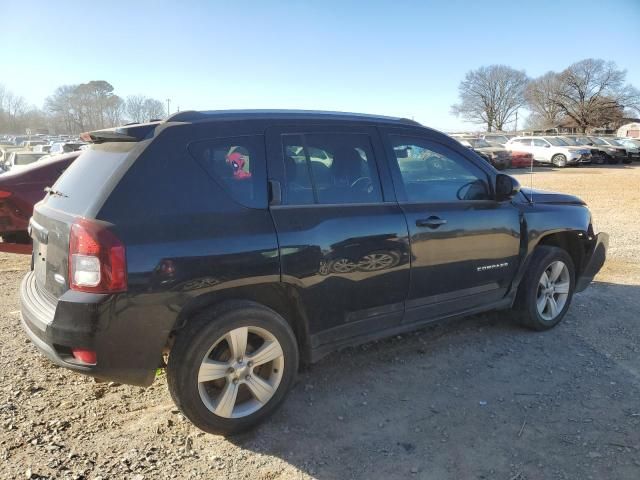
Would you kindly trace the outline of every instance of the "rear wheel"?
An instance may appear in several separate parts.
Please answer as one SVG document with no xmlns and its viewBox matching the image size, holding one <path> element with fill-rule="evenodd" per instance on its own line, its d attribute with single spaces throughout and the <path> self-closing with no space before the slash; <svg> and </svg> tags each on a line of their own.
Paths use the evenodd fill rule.
<svg viewBox="0 0 640 480">
<path fill-rule="evenodd" d="M 566 251 L 560 248 L 551 246 L 539 246 L 533 253 L 529 267 L 519 287 L 514 308 L 518 314 L 520 322 L 527 327 L 537 330 L 546 330 L 552 328 L 560 322 L 569 308 L 575 286 L 575 272 L 572 259 Z"/>
<path fill-rule="evenodd" d="M 281 403 L 294 380 L 298 365 L 298 350 L 294 334 L 287 322 L 274 311 L 252 302 L 233 302 L 224 306 L 201 314 L 190 321 L 178 335 L 169 356 L 167 375 L 169 390 L 174 401 L 186 417 L 199 428 L 210 433 L 228 435 L 238 433 L 252 428 L 272 414 Z"/>
<path fill-rule="evenodd" d="M 552 156 L 552 164 L 557 167 L 561 168 L 566 167 L 567 163 L 567 159 L 565 155 L 559 154 Z"/>
</svg>

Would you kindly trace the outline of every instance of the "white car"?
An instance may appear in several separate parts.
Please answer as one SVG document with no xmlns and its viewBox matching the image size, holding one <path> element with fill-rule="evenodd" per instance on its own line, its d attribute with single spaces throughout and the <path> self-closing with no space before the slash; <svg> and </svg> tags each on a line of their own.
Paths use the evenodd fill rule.
<svg viewBox="0 0 640 480">
<path fill-rule="evenodd" d="M 524 151 L 532 154 L 535 161 L 541 163 L 547 163 L 557 167 L 564 167 L 568 165 L 574 165 L 591 162 L 591 153 L 589 148 L 571 146 L 561 139 L 556 137 L 527 136 L 525 137 L 516 137 L 508 141 L 505 145 L 506 149 L 512 151 Z"/>
</svg>

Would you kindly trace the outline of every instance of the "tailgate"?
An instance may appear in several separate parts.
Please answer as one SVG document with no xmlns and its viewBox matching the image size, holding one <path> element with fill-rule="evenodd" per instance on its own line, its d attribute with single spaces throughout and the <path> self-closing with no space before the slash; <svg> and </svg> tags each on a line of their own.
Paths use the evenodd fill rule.
<svg viewBox="0 0 640 480">
<path fill-rule="evenodd" d="M 95 219 L 105 199 L 126 168 L 126 160 L 129 154 L 135 147 L 135 142 L 94 145 L 75 160 L 53 186 L 43 200 L 36 204 L 30 224 L 30 235 L 33 241 L 33 268 L 36 278 L 36 285 L 41 293 L 57 299 L 68 290 L 68 271 L 69 239 L 71 227 L 75 221 L 81 218 Z"/>
<path fill-rule="evenodd" d="M 69 239 L 70 229 L 75 217 L 48 208 L 40 203 L 34 209 L 34 214 L 30 222 L 29 229 L 33 243 L 32 266 L 36 279 L 36 285 L 41 292 L 55 300 L 67 291 Z"/>
</svg>

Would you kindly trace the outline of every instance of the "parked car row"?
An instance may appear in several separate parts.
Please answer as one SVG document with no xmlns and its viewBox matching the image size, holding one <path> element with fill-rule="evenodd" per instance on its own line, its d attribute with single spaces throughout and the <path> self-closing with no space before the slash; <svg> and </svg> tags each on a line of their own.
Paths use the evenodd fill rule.
<svg viewBox="0 0 640 480">
<path fill-rule="evenodd" d="M 30 135 L 9 135 L 5 134 L 0 136 L 0 144 L 28 148 L 40 145 L 50 145 L 57 142 L 68 142 L 79 141 L 79 137 L 76 135 L 69 135 L 65 134 L 55 135 L 40 134 Z"/>
<path fill-rule="evenodd" d="M 10 171 L 15 172 L 23 169 L 28 165 L 45 158 L 49 155 L 56 155 L 86 149 L 89 145 L 85 142 L 71 137 L 62 139 L 58 136 L 38 137 L 40 140 L 24 139 L 21 137 L 11 137 L 6 135 L 0 138 L 0 175 Z"/>
<path fill-rule="evenodd" d="M 455 134 L 451 135 L 465 146 L 473 150 L 497 169 L 525 167 L 530 166 L 532 161 L 538 164 L 546 164 L 558 167 L 573 166 L 587 164 L 628 164 L 635 160 L 640 162 L 640 143 L 639 139 L 578 135 L 570 135 L 518 136 L 503 134 L 487 134 L 479 135 Z"/>
</svg>

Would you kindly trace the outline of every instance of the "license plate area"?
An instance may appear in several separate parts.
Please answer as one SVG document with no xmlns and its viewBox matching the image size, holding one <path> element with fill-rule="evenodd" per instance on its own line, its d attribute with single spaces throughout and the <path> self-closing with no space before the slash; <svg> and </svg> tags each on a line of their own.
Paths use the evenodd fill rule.
<svg viewBox="0 0 640 480">
<path fill-rule="evenodd" d="M 33 257 L 34 269 L 35 276 L 37 283 L 43 286 L 46 284 L 47 260 L 47 245 L 36 241 L 34 241 Z"/>
</svg>

